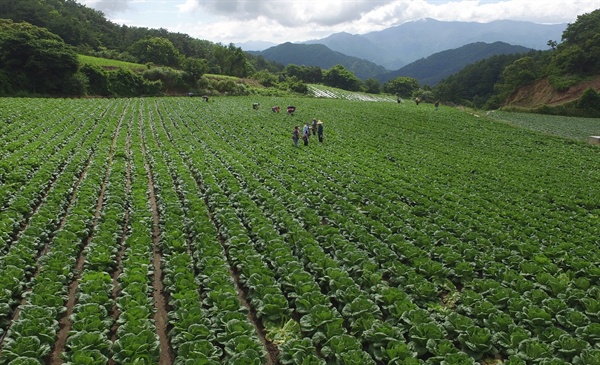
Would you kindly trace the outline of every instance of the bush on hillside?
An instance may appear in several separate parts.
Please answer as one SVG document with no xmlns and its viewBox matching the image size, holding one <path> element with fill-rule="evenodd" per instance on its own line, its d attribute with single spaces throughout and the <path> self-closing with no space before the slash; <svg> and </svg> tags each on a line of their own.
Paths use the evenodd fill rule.
<svg viewBox="0 0 600 365">
<path fill-rule="evenodd" d="M 598 111 L 600 111 L 600 94 L 592 88 L 587 88 L 577 102 L 577 106 L 581 109 L 588 109 Z"/>
<path fill-rule="evenodd" d="M 144 95 L 149 95 L 156 96 L 161 94 L 162 87 L 162 83 L 160 80 L 154 81 L 147 80 L 142 76 L 131 71 L 131 70 L 121 68 L 117 70 L 109 72 L 109 82 L 111 95 L 123 97 L 128 97 Z"/>
<path fill-rule="evenodd" d="M 160 80 L 163 86 L 163 90 L 167 93 L 185 93 L 195 85 L 190 85 L 184 81 L 184 72 L 170 68 L 166 67 L 155 67 L 147 70 L 142 73 L 143 77 L 148 80 L 153 81 L 158 81 Z"/>
<path fill-rule="evenodd" d="M 551 86 L 558 91 L 564 91 L 573 86 L 578 84 L 581 80 L 581 77 L 576 75 L 551 75 L 547 78 Z"/>
<path fill-rule="evenodd" d="M 101 67 L 89 64 L 83 64 L 80 68 L 79 72 L 84 75 L 85 75 L 88 81 L 87 84 L 87 90 L 82 94 L 86 95 L 107 96 L 111 95 L 110 89 L 110 85 L 109 76 L 108 72 L 101 68 Z"/>
</svg>

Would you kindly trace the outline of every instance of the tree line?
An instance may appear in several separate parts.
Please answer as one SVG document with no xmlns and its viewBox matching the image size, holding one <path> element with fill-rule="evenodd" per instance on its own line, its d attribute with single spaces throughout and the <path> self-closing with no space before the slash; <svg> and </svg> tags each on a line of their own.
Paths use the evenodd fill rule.
<svg viewBox="0 0 600 365">
<path fill-rule="evenodd" d="M 216 74 L 253 79 L 265 87 L 305 94 L 308 83 L 319 83 L 351 91 L 361 91 L 375 94 L 383 92 L 406 98 L 418 96 L 425 101 L 439 100 L 481 108 L 497 108 L 518 88 L 547 77 L 553 87 L 562 91 L 589 76 L 600 74 L 600 9 L 580 16 L 566 28 L 561 41 L 549 40 L 550 50 L 508 55 L 493 56 L 468 66 L 432 87 L 420 85 L 416 79 L 400 76 L 381 85 L 376 79 L 361 80 L 339 64 L 325 71 L 316 66 L 290 65 L 285 66 L 246 52 L 232 44 L 224 45 L 165 30 L 118 25 L 108 21 L 102 13 L 70 0 L 5 0 L 0 3 L 0 13 L 5 18 L 0 20 L 0 95 L 38 94 L 43 95 L 91 95 L 114 96 L 156 95 L 197 91 L 211 91 L 231 94 L 248 93 L 247 89 L 237 87 L 234 82 L 211 85 L 203 75 Z M 148 67 L 141 73 L 124 68 L 108 70 L 98 66 L 79 63 L 78 54 L 144 64 Z M 588 92 L 586 105 L 595 105 L 594 93 Z"/>
</svg>

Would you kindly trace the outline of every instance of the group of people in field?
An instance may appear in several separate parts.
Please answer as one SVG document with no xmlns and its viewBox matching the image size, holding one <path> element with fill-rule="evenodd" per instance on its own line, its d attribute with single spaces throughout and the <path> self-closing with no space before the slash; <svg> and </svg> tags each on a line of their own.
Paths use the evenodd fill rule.
<svg viewBox="0 0 600 365">
<path fill-rule="evenodd" d="M 305 124 L 301 132 L 299 126 L 295 126 L 292 132 L 292 139 L 295 147 L 297 147 L 301 138 L 305 146 L 308 146 L 311 135 L 313 136 L 317 136 L 320 143 L 324 142 L 323 141 L 323 122 L 313 117 L 312 123 L 309 127 L 309 123 L 305 123 Z M 287 114 L 293 117 L 296 107 L 291 105 L 287 107 Z M 272 112 L 279 113 L 281 109 L 279 105 L 271 107 Z M 252 106 L 253 109 L 258 110 L 261 104 L 257 103 L 253 103 Z"/>
<path fill-rule="evenodd" d="M 299 147 L 298 146 L 299 141 L 301 137 L 305 146 L 308 146 L 311 135 L 311 129 L 312 131 L 312 136 L 317 136 L 320 143 L 324 142 L 323 141 L 323 125 L 322 121 L 315 118 L 313 118 L 312 123 L 312 127 L 306 122 L 303 128 L 302 133 L 300 133 L 299 126 L 295 126 L 292 135 L 292 139 L 295 147 Z"/>
<path fill-rule="evenodd" d="M 287 114 L 291 116 L 294 114 L 296 107 L 291 105 L 287 107 Z M 281 109 L 279 105 L 278 105 L 271 107 L 272 112 L 279 113 Z"/>
</svg>

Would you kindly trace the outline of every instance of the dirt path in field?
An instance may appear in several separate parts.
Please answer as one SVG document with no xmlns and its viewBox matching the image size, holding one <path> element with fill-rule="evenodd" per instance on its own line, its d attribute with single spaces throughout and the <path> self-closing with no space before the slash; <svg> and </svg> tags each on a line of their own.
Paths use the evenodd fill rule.
<svg viewBox="0 0 600 365">
<path fill-rule="evenodd" d="M 273 342 L 267 339 L 265 329 L 261 319 L 258 318 L 256 311 L 250 304 L 247 298 L 247 291 L 240 282 L 240 275 L 239 271 L 230 264 L 229 271 L 234 282 L 238 295 L 238 297 L 243 306 L 248 309 L 248 317 L 250 321 L 256 329 L 257 335 L 259 339 L 265 348 L 268 356 L 265 365 L 279 365 L 279 349 Z M 223 246 L 226 240 L 220 235 L 219 240 Z M 227 256 L 228 263 L 230 261 L 229 256 Z"/>
<path fill-rule="evenodd" d="M 76 303 L 76 295 L 80 277 L 85 261 L 85 250 L 93 240 L 95 231 L 102 211 L 104 200 L 104 196 L 110 175 L 114 152 L 117 140 L 125 113 L 126 108 L 124 108 L 121 115 L 119 122 L 113 135 L 112 141 L 109 153 L 106 171 L 102 183 L 101 189 L 97 200 L 91 232 L 85 240 L 80 253 L 76 261 L 75 274 L 73 279 L 68 289 L 68 297 L 65 312 L 59 321 L 59 330 L 57 334 L 57 338 L 50 356 L 49 365 L 62 365 L 62 361 L 61 354 L 64 352 L 66 343 L 72 324 L 69 318 L 73 312 L 73 308 Z"/>
<path fill-rule="evenodd" d="M 153 239 L 153 265 L 154 269 L 153 280 L 153 295 L 156 311 L 154 318 L 159 339 L 160 353 L 159 365 L 171 365 L 174 361 L 174 354 L 168 338 L 168 321 L 167 316 L 168 312 L 167 305 L 168 302 L 167 295 L 164 290 L 163 278 L 161 264 L 161 260 L 162 252 L 160 246 L 160 238 L 159 215 L 152 173 L 146 149 L 142 125 L 140 120 L 140 134 L 142 138 L 142 143 L 141 147 L 148 179 L 148 185 L 149 199 L 153 220 L 152 241 Z"/>
<path fill-rule="evenodd" d="M 68 198 L 69 199 L 67 205 L 55 231 L 49 236 L 46 243 L 37 255 L 36 260 L 38 263 L 34 272 L 30 279 L 29 283 L 36 278 L 41 268 L 39 261 L 40 258 L 47 254 L 50 249 L 50 244 L 52 241 L 56 232 L 62 229 L 65 224 L 68 213 L 70 209 L 73 205 L 79 188 L 86 175 L 90 165 L 93 152 L 91 152 L 86 161 L 85 166 L 82 170 L 73 186 L 72 192 Z M 26 294 L 32 290 L 27 288 L 21 295 L 21 301 L 13 313 L 6 330 L 0 337 L 0 351 L 1 353 L 6 335 L 10 332 L 10 328 L 12 325 L 18 318 L 20 311 L 18 308 L 26 304 Z"/>
</svg>

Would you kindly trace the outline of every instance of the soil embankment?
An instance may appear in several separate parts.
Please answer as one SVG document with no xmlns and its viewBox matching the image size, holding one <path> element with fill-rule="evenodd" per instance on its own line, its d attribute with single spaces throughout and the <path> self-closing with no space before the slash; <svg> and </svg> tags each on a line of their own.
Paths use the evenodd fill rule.
<svg viewBox="0 0 600 365">
<path fill-rule="evenodd" d="M 600 75 L 573 86 L 563 91 L 559 91 L 553 88 L 547 78 L 530 85 L 525 86 L 514 92 L 508 99 L 503 106 L 526 108 L 535 108 L 544 105 L 551 106 L 555 106 L 578 99 L 587 88 L 592 88 L 600 93 Z"/>
</svg>

